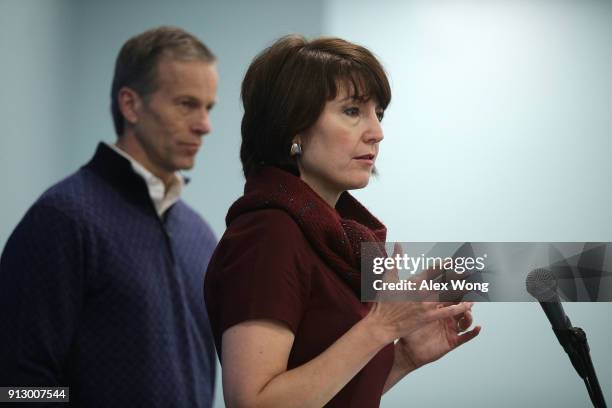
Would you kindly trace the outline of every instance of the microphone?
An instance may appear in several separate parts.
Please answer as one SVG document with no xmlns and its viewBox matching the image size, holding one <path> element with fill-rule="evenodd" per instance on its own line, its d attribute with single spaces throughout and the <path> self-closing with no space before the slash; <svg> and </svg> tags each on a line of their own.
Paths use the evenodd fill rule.
<svg viewBox="0 0 612 408">
<path fill-rule="evenodd" d="M 548 319 L 559 342 L 569 357 L 572 364 L 584 382 L 594 407 L 599 408 L 607 408 L 590 355 L 590 350 L 585 333 L 580 327 L 573 327 L 562 306 L 557 291 L 558 286 L 557 279 L 549 270 L 542 268 L 531 270 L 526 279 L 526 289 L 534 298 L 538 300 Z"/>
<path fill-rule="evenodd" d="M 526 279 L 526 289 L 534 298 L 538 300 L 559 340 L 562 346 L 565 348 L 563 341 L 556 332 L 558 330 L 567 330 L 572 328 L 571 322 L 565 313 L 560 301 L 557 291 L 558 284 L 556 278 L 549 270 L 542 268 L 531 270 Z"/>
</svg>

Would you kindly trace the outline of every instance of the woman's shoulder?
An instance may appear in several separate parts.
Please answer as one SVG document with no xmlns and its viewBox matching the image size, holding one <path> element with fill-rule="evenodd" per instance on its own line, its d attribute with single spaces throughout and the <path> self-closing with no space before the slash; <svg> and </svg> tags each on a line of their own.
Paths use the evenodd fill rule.
<svg viewBox="0 0 612 408">
<path fill-rule="evenodd" d="M 213 256 L 215 265 L 219 260 L 222 264 L 247 261 L 252 264 L 261 259 L 274 259 L 276 264 L 289 264 L 294 263 L 298 260 L 305 261 L 313 257 L 311 248 L 296 221 L 285 211 L 278 209 L 262 209 L 242 214 L 232 221 L 221 238 Z"/>
<path fill-rule="evenodd" d="M 221 335 L 228 328 L 243 321 L 259 319 L 273 319 L 286 323 L 295 334 L 308 301 L 311 285 L 311 267 L 314 256 L 299 227 L 290 215 L 279 209 L 263 209 L 242 214 L 232 221 L 219 243 L 208 266 L 204 287 L 206 303 L 213 330 L 216 336 L 217 348 L 222 347 Z"/>
<path fill-rule="evenodd" d="M 243 214 L 233 220 L 221 239 L 210 261 L 206 275 L 207 283 L 214 285 L 227 279 L 233 282 L 239 281 L 250 287 L 264 287 L 267 291 L 275 287 L 298 287 L 307 288 L 312 264 L 316 261 L 316 256 L 297 224 L 289 214 L 279 209 L 263 209 Z"/>
<path fill-rule="evenodd" d="M 241 215 L 232 221 L 228 227 L 222 239 L 238 237 L 241 238 L 254 238 L 275 240 L 280 239 L 284 241 L 292 239 L 299 242 L 305 239 L 300 228 L 292 216 L 280 209 L 273 209 L 267 208 L 248 212 Z"/>
</svg>

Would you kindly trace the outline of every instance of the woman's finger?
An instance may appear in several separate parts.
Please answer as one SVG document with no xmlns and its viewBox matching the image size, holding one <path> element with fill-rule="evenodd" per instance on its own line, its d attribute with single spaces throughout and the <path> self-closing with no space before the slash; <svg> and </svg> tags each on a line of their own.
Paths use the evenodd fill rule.
<svg viewBox="0 0 612 408">
<path fill-rule="evenodd" d="M 424 315 L 424 320 L 427 322 L 448 318 L 451 318 L 466 312 L 470 309 L 474 302 L 466 302 L 454 305 L 437 308 L 427 311 Z"/>
<path fill-rule="evenodd" d="M 457 347 L 471 340 L 477 336 L 480 332 L 482 328 L 480 327 L 482 326 L 476 326 L 471 330 L 464 333 L 458 336 L 458 340 L 457 343 L 455 347 Z"/>
<path fill-rule="evenodd" d="M 468 310 L 468 311 L 460 315 L 456 316 L 455 317 L 457 327 L 457 331 L 461 332 L 466 330 L 471 326 L 473 322 L 473 318 L 472 314 L 470 310 Z"/>
</svg>

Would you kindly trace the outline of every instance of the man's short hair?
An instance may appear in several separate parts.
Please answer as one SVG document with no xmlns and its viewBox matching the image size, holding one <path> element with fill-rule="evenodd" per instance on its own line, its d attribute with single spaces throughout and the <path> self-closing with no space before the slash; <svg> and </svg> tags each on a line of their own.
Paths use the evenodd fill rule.
<svg viewBox="0 0 612 408">
<path fill-rule="evenodd" d="M 158 63 L 163 57 L 185 61 L 192 60 L 198 60 L 211 63 L 215 62 L 216 58 L 212 52 L 195 36 L 177 27 L 162 26 L 146 31 L 131 38 L 123 45 L 117 57 L 111 91 L 111 109 L 115 130 L 118 136 L 122 135 L 125 129 L 125 122 L 118 103 L 118 93 L 122 87 L 129 87 L 145 98 L 156 90 L 157 84 L 156 72 Z"/>
</svg>

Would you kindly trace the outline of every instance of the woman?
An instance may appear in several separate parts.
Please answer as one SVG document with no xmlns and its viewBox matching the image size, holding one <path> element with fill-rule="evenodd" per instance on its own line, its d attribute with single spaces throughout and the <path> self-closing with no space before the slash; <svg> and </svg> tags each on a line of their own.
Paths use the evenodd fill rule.
<svg viewBox="0 0 612 408">
<path fill-rule="evenodd" d="M 459 335 L 471 325 L 470 303 L 440 304 L 433 302 L 405 302 L 365 304 L 360 302 L 360 242 L 385 242 L 386 227 L 346 191 L 367 186 L 383 136 L 380 122 L 391 97 L 389 83 L 379 62 L 366 48 L 335 38 L 321 38 L 309 42 L 298 36 L 283 37 L 255 58 L 242 83 L 243 112 L 241 157 L 246 181 L 245 194 L 231 206 L 226 219 L 228 227 L 209 264 L 205 286 L 206 302 L 222 366 L 225 402 L 230 407 L 320 407 L 324 405 L 342 407 L 376 407 L 382 394 L 408 373 L 478 335 L 479 327 Z"/>
</svg>

